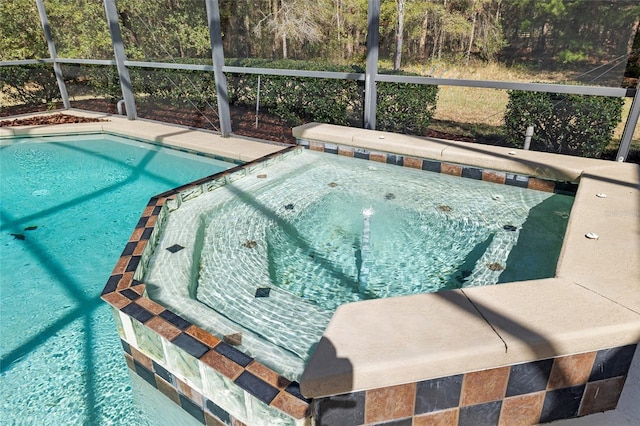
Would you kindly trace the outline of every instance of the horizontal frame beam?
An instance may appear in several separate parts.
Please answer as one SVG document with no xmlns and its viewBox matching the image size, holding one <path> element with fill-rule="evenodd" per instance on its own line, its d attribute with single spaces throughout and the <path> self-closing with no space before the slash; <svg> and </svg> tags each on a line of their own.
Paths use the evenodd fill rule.
<svg viewBox="0 0 640 426">
<path fill-rule="evenodd" d="M 454 86 L 497 89 L 514 90 L 522 90 L 540 92 L 576 94 L 616 97 L 633 97 L 632 91 L 625 88 L 616 88 L 596 86 L 585 86 L 558 84 L 511 82 L 487 80 L 469 80 L 442 78 L 377 74 L 375 81 L 420 84 Z"/>
<path fill-rule="evenodd" d="M 260 68 L 237 67 L 229 66 L 225 66 L 222 68 L 223 72 L 241 74 L 252 74 L 271 75 L 316 78 L 339 79 L 364 81 L 365 77 L 364 73 L 351 73 L 341 72 L 319 71 L 296 70 L 286 69 Z"/>
<path fill-rule="evenodd" d="M 213 72 L 215 68 L 211 65 L 185 64 L 175 63 L 151 62 L 141 61 L 133 61 L 127 60 L 123 62 L 127 66 L 134 67 L 147 68 L 170 69 L 183 70 L 206 71 Z"/>
<path fill-rule="evenodd" d="M 388 82 L 482 88 L 509 90 L 522 90 L 540 92 L 575 94 L 616 97 L 634 97 L 637 89 L 631 88 L 619 88 L 596 86 L 587 86 L 540 83 L 511 82 L 488 80 L 470 80 L 413 76 L 404 76 L 385 74 L 376 74 L 375 81 Z M 365 81 L 365 73 L 355 73 L 265 68 L 254 68 L 225 66 L 221 69 L 226 73 L 269 75 L 314 78 L 339 79 Z M 124 65 L 132 67 L 204 71 L 211 72 L 215 69 L 211 65 L 135 61 L 125 60 Z M 112 60 L 57 58 L 56 62 L 62 64 L 97 65 L 115 66 L 116 62 Z M 54 63 L 50 58 L 24 60 L 0 61 L 0 66 L 15 66 L 48 63 Z"/>
<path fill-rule="evenodd" d="M 54 62 L 51 58 L 47 58 L 45 59 L 34 59 L 20 60 L 0 61 L 0 66 L 12 66 L 31 65 L 48 63 L 52 63 Z"/>
</svg>

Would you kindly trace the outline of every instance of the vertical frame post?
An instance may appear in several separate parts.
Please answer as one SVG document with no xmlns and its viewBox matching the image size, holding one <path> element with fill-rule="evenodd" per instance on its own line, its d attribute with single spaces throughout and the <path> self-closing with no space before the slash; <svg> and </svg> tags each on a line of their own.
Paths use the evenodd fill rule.
<svg viewBox="0 0 640 426">
<path fill-rule="evenodd" d="M 379 32 L 380 0 L 368 0 L 368 19 L 367 50 L 365 80 L 364 122 L 364 128 L 374 130 L 376 126 L 376 106 L 377 102 L 376 93 L 376 79 L 378 71 L 378 56 Z"/>
<path fill-rule="evenodd" d="M 224 51 L 222 43 L 222 34 L 218 0 L 206 0 L 206 7 L 210 37 L 212 52 L 212 56 L 216 89 L 216 94 L 220 124 L 221 137 L 227 137 L 232 133 L 231 124 L 229 102 L 226 79 L 222 69 L 224 65 Z"/>
<path fill-rule="evenodd" d="M 137 118 L 135 99 L 133 95 L 132 86 L 128 70 L 124 63 L 126 58 L 122 36 L 118 18 L 117 7 L 114 0 L 104 0 L 104 5 L 113 47 L 116 64 L 127 115 L 127 119 L 134 120 Z"/>
<path fill-rule="evenodd" d="M 39 15 L 48 47 L 50 57 L 53 62 L 53 67 L 63 104 L 65 109 L 70 109 L 70 103 L 66 86 L 63 76 L 62 70 L 57 60 L 57 54 L 50 27 L 47 14 L 44 5 L 43 0 L 37 0 L 36 2 Z"/>
<path fill-rule="evenodd" d="M 625 161 L 628 156 L 634 131 L 640 117 L 640 81 L 636 88 L 636 92 L 634 96 L 630 110 L 626 121 L 618 152 L 616 157 L 617 161 Z"/>
</svg>

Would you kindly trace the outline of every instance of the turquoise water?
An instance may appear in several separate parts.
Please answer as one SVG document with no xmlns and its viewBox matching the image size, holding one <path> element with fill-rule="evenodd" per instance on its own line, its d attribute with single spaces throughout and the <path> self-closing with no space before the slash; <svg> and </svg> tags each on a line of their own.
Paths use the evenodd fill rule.
<svg viewBox="0 0 640 426">
<path fill-rule="evenodd" d="M 538 191 L 306 150 L 270 167 L 256 168 L 251 173 L 185 203 L 169 214 L 158 247 L 168 247 L 176 243 L 186 246 L 198 234 L 202 240 L 202 250 L 176 256 L 165 250 L 156 250 L 145 277 L 150 297 L 204 328 L 221 334 L 244 333 L 241 349 L 285 376 L 296 380 L 335 311 L 341 304 L 372 299 L 553 277 L 574 197 Z M 191 267 L 198 271 L 197 288 L 183 278 L 190 276 Z M 370 210 L 369 225 L 365 226 L 364 211 Z"/>
<path fill-rule="evenodd" d="M 153 195 L 188 182 L 230 168 L 233 164 L 165 149 L 117 137 L 98 135 L 76 137 L 59 137 L 15 139 L 0 146 L 0 274 L 1 278 L 0 295 L 0 424 L 38 425 L 87 424 L 143 425 L 151 422 L 132 397 L 131 384 L 110 309 L 99 297 L 105 283 L 149 198 Z"/>
</svg>

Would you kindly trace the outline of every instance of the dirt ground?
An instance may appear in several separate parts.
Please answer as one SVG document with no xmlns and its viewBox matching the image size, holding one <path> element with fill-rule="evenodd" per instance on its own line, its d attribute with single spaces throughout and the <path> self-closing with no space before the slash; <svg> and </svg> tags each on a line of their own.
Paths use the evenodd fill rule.
<svg viewBox="0 0 640 426">
<path fill-rule="evenodd" d="M 295 139 L 292 135 L 291 127 L 286 125 L 281 119 L 260 112 L 257 128 L 256 123 L 255 112 L 244 108 L 232 107 L 231 112 L 233 134 L 254 138 L 284 143 L 295 144 Z M 218 131 L 219 121 L 217 117 L 217 112 L 210 109 L 203 114 L 194 108 L 187 106 L 180 108 L 170 105 L 146 102 L 138 102 L 136 106 L 138 117 L 153 120 L 196 128 Z M 17 126 L 28 125 L 73 123 L 99 121 L 92 119 L 83 119 L 66 115 L 62 109 L 62 105 L 56 105 L 57 109 L 51 110 L 51 114 L 25 119 L 17 119 L 6 121 L 0 121 L 0 126 Z M 104 113 L 117 114 L 116 104 L 103 99 L 91 99 L 93 100 L 71 101 L 72 108 Z M 33 107 L 18 106 L 3 108 L 1 115 L 5 117 L 48 110 L 47 105 L 43 104 Z"/>
<path fill-rule="evenodd" d="M 295 139 L 292 135 L 291 126 L 279 118 L 264 112 L 259 112 L 257 127 L 255 111 L 240 107 L 231 107 L 230 111 L 233 133 L 242 136 L 290 144 L 295 144 Z M 171 105 L 160 105 L 156 103 L 138 102 L 136 106 L 138 116 L 142 118 L 192 127 L 218 131 L 219 121 L 217 117 L 217 111 L 204 110 L 204 114 L 189 106 L 178 108 Z M 5 121 L 0 121 L 0 127 L 46 124 L 59 124 L 98 121 L 100 120 L 86 119 L 65 115 L 61 105 L 56 105 L 57 110 L 53 110 L 51 115 Z M 116 104 L 105 100 L 95 99 L 82 101 L 73 101 L 71 106 L 76 109 L 117 114 Z M 47 110 L 47 105 L 33 107 L 20 106 L 4 108 L 0 116 L 11 116 Z M 451 134 L 435 130 L 428 130 L 424 136 L 471 142 L 478 142 L 470 137 Z"/>
</svg>

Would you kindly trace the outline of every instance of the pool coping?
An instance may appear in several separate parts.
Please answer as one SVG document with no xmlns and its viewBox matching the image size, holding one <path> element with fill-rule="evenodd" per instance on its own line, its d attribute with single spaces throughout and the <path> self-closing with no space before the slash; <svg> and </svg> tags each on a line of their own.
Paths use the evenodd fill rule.
<svg viewBox="0 0 640 426">
<path fill-rule="evenodd" d="M 308 141 L 310 149 L 323 150 L 325 141 L 332 151 L 344 144 L 378 154 L 390 152 L 451 163 L 560 180 L 580 181 L 554 278 L 510 283 L 500 285 L 353 303 L 338 308 L 308 364 L 300 382 L 302 394 L 313 398 L 396 385 L 445 376 L 636 343 L 640 340 L 640 193 L 640 165 L 631 164 L 412 136 L 315 123 L 295 127 L 293 133 L 296 138 Z M 586 239 L 586 233 L 599 234 L 597 239 Z M 599 198 L 595 194 L 606 194 L 606 198 Z"/>
</svg>

